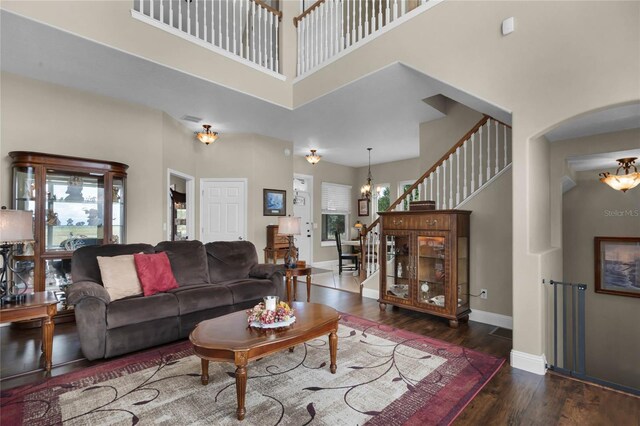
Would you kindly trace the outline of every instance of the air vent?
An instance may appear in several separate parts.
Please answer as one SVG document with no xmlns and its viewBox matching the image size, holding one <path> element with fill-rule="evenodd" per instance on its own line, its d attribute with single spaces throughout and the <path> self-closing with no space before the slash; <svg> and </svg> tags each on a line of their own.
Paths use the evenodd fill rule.
<svg viewBox="0 0 640 426">
<path fill-rule="evenodd" d="M 189 115 L 185 115 L 181 117 L 181 120 L 187 121 L 195 123 L 200 123 L 202 120 L 202 118 L 194 116 Z"/>
</svg>

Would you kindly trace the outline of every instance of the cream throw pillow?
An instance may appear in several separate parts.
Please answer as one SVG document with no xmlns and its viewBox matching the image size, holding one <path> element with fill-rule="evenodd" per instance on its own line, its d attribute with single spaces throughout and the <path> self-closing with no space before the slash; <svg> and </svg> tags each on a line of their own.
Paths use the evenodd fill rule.
<svg viewBox="0 0 640 426">
<path fill-rule="evenodd" d="M 99 266 L 104 287 L 109 294 L 112 301 L 135 295 L 142 294 L 142 289 L 141 284 L 138 278 L 133 255 L 121 255 L 112 257 L 100 256 L 96 256 Z"/>
</svg>

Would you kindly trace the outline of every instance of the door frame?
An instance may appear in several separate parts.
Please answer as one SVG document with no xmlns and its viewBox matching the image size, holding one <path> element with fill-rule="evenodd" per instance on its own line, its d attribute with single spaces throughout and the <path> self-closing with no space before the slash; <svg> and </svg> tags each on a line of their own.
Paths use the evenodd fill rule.
<svg viewBox="0 0 640 426">
<path fill-rule="evenodd" d="M 167 218 L 164 224 L 167 237 L 167 241 L 171 240 L 171 234 L 172 224 L 170 224 L 172 208 L 171 197 L 169 194 L 169 190 L 171 183 L 171 176 L 175 176 L 185 180 L 186 182 L 186 193 L 187 215 L 187 233 L 190 239 L 195 239 L 195 178 L 192 176 L 167 167 L 167 184 L 166 188 L 167 204 Z"/>
<path fill-rule="evenodd" d="M 242 236 L 243 240 L 247 241 L 248 225 L 248 178 L 200 178 L 200 203 L 199 201 L 200 208 L 200 217 L 198 238 L 202 242 L 204 210 L 203 206 L 202 199 L 204 195 L 203 191 L 203 183 L 208 182 L 239 182 L 243 183 L 244 187 L 244 195 L 245 193 L 244 202 L 245 206 L 244 219 L 244 233 Z"/>
<path fill-rule="evenodd" d="M 314 177 L 311 175 L 302 174 L 298 173 L 294 173 L 293 178 L 300 178 L 305 179 L 309 181 L 306 192 L 309 194 L 310 202 L 311 233 L 310 252 L 310 261 L 312 265 L 314 262 L 314 245 L 316 229 L 315 224 L 316 226 L 314 211 Z M 295 189 L 293 194 L 295 198 Z"/>
</svg>

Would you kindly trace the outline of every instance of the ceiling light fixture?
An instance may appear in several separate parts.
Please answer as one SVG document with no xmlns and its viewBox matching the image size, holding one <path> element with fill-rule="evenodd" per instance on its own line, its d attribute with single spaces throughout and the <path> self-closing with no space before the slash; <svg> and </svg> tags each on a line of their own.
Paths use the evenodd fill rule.
<svg viewBox="0 0 640 426">
<path fill-rule="evenodd" d="M 306 155 L 305 157 L 308 162 L 313 165 L 317 164 L 320 160 L 321 158 L 322 157 L 317 154 L 315 149 L 311 149 L 311 154 Z"/>
<path fill-rule="evenodd" d="M 628 190 L 633 188 L 640 184 L 640 175 L 635 164 L 636 157 L 629 157 L 616 160 L 619 164 L 615 175 L 612 175 L 608 172 L 599 173 L 600 181 L 610 186 L 611 188 L 625 192 Z M 624 175 L 619 174 L 620 169 L 624 169 Z M 628 172 L 632 167 L 635 172 Z"/>
<path fill-rule="evenodd" d="M 211 125 L 205 124 L 203 126 L 204 131 L 200 132 L 196 132 L 196 135 L 198 139 L 199 140 L 206 145 L 208 145 L 214 142 L 218 139 L 218 132 L 214 132 L 210 131 Z"/>
<path fill-rule="evenodd" d="M 367 149 L 369 153 L 369 160 L 368 171 L 367 180 L 366 184 L 361 187 L 361 191 L 362 197 L 368 199 L 366 200 L 370 200 L 371 196 L 372 182 L 371 167 L 370 169 L 371 164 L 370 159 L 371 161 L 371 152 L 372 148 L 367 148 Z"/>
</svg>

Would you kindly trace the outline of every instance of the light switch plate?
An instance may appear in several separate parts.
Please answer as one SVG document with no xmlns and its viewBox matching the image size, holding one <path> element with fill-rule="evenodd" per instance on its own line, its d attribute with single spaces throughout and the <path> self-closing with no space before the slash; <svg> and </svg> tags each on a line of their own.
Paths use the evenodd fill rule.
<svg viewBox="0 0 640 426">
<path fill-rule="evenodd" d="M 507 35 L 511 33 L 515 30 L 515 26 L 514 17 L 510 17 L 502 21 L 502 34 L 503 36 Z"/>
</svg>

